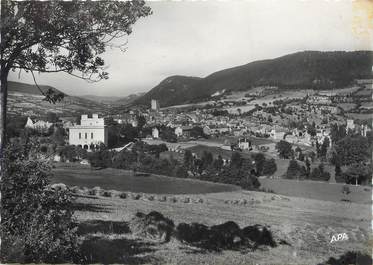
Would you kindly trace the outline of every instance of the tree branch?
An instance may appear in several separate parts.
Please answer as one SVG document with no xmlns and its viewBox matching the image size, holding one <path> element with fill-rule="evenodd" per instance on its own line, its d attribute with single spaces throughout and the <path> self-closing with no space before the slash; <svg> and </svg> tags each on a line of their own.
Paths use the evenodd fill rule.
<svg viewBox="0 0 373 265">
<path fill-rule="evenodd" d="M 39 86 L 36 81 L 35 76 L 32 70 L 30 70 L 31 74 L 32 74 L 33 80 L 35 85 L 41 93 L 42 95 L 47 96 L 45 94 Z"/>
</svg>

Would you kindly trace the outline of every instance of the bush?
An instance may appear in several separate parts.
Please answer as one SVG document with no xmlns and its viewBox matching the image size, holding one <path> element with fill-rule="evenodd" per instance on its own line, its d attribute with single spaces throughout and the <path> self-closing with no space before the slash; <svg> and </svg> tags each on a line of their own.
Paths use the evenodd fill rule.
<svg viewBox="0 0 373 265">
<path fill-rule="evenodd" d="M 5 151 L 4 160 L 2 164 L 4 167 L 1 189 L 2 200 L 1 209 L 1 239 L 2 243 L 1 256 L 2 262 L 43 262 L 54 263 L 71 262 L 76 255 L 77 243 L 76 229 L 73 220 L 72 201 L 70 192 L 67 190 L 52 190 L 47 188 L 50 176 L 50 168 L 44 163 L 39 161 L 29 160 L 28 151 L 33 147 L 26 144 L 22 148 L 16 147 L 11 144 Z"/>
<path fill-rule="evenodd" d="M 275 160 L 275 159 L 271 158 L 273 159 L 266 159 L 264 163 L 263 170 L 262 174 L 266 176 L 270 176 L 274 174 L 277 170 L 277 166 Z"/>
</svg>

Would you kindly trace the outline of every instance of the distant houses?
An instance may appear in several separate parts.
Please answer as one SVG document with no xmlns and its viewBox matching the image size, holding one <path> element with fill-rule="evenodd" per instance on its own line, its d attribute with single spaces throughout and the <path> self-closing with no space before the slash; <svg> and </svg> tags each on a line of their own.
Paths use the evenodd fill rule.
<svg viewBox="0 0 373 265">
<path fill-rule="evenodd" d="M 159 137 L 159 131 L 155 126 L 152 130 L 152 136 L 154 139 L 158 139 Z"/>
<path fill-rule="evenodd" d="M 193 128 L 192 126 L 179 126 L 175 128 L 175 135 L 178 137 L 190 137 L 190 133 Z"/>
<path fill-rule="evenodd" d="M 25 123 L 25 128 L 29 128 L 42 132 L 47 132 L 50 127 L 54 124 L 47 121 L 39 120 L 34 122 L 29 116 L 27 119 L 26 125 Z"/>
</svg>

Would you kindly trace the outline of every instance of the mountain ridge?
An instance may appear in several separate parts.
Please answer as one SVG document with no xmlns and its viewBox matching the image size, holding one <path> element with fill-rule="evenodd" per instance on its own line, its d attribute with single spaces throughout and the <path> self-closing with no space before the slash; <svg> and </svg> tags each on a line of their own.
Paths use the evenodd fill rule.
<svg viewBox="0 0 373 265">
<path fill-rule="evenodd" d="M 270 59 L 261 60 L 255 61 L 242 65 L 220 70 L 210 74 L 203 78 L 178 75 L 170 76 L 163 80 L 156 86 L 149 91 L 142 97 L 134 101 L 135 104 L 142 105 L 149 105 L 150 99 L 156 99 L 160 101 L 160 107 L 197 102 L 210 97 L 213 93 L 224 90 L 227 91 L 240 91 L 247 90 L 255 86 L 270 85 L 274 85 L 280 88 L 323 89 L 330 89 L 334 87 L 342 87 L 347 85 L 357 78 L 361 78 L 372 77 L 372 73 L 373 51 L 302 51 Z"/>
</svg>

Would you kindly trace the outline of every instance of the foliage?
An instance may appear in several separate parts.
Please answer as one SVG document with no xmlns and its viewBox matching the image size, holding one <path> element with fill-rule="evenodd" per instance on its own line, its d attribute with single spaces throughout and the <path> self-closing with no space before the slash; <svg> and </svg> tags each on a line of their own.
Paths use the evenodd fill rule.
<svg viewBox="0 0 373 265">
<path fill-rule="evenodd" d="M 194 126 L 191 130 L 190 133 L 190 137 L 197 138 L 204 137 L 202 138 L 207 138 L 207 134 L 206 136 L 205 134 L 202 127 L 198 126 Z"/>
<path fill-rule="evenodd" d="M 5 150 L 3 175 L 1 183 L 2 204 L 1 205 L 1 230 L 2 248 L 1 257 L 3 262 L 71 262 L 77 248 L 77 240 L 72 220 L 73 211 L 71 205 L 72 201 L 69 191 L 62 190 L 56 191 L 50 190 L 46 187 L 49 183 L 50 168 L 44 163 L 37 160 L 30 159 L 29 151 L 32 147 L 30 144 L 26 145 L 9 144 Z"/>
<path fill-rule="evenodd" d="M 258 153 L 253 156 L 255 162 L 256 174 L 257 176 L 262 175 L 265 164 L 266 159 L 264 155 L 262 153 Z"/>
<path fill-rule="evenodd" d="M 174 129 L 170 128 L 171 127 L 162 126 L 160 129 L 160 138 L 165 141 L 173 143 L 177 142 L 177 137 L 174 132 Z"/>
<path fill-rule="evenodd" d="M 61 157 L 62 161 L 67 161 L 67 160 L 71 162 L 77 161 L 81 159 L 85 159 L 88 157 L 87 150 L 84 149 L 80 147 L 71 145 L 67 145 L 65 146 L 64 146 L 57 148 L 57 152 Z"/>
<path fill-rule="evenodd" d="M 320 162 L 319 166 L 313 169 L 310 175 L 310 179 L 314 180 L 325 181 L 329 181 L 330 177 L 330 173 L 325 171 L 324 169 L 324 165 L 321 163 Z"/>
<path fill-rule="evenodd" d="M 137 122 L 137 127 L 139 128 L 140 132 L 146 124 L 146 120 L 144 116 L 142 115 L 138 115 L 136 118 Z"/>
<path fill-rule="evenodd" d="M 262 174 L 266 176 L 270 176 L 274 174 L 277 170 L 277 166 L 275 160 L 275 159 L 271 158 L 273 159 L 266 159 L 264 162 Z"/>
<path fill-rule="evenodd" d="M 293 159 L 289 161 L 289 163 L 286 174 L 286 178 L 292 179 L 299 178 L 301 175 L 301 168 L 297 161 Z"/>
<path fill-rule="evenodd" d="M 373 174 L 372 170 L 371 165 L 367 165 L 356 163 L 349 166 L 346 171 L 342 173 L 342 177 L 345 183 L 350 184 L 369 184 L 371 180 L 372 172 Z"/>
<path fill-rule="evenodd" d="M 115 151 L 110 151 L 105 148 L 100 148 L 100 149 L 94 152 L 89 153 L 88 155 L 88 159 L 90 163 L 91 166 L 97 168 L 97 169 L 101 169 L 109 167 L 112 167 L 113 156 Z"/>
<path fill-rule="evenodd" d="M 21 69 L 42 72 L 53 72 L 62 71 L 75 76 L 80 71 L 82 79 L 96 80 L 107 78 L 107 74 L 104 70 L 104 61 L 100 56 L 105 50 L 105 46 L 112 44 L 114 40 L 131 33 L 131 25 L 135 23 L 137 19 L 150 15 L 150 8 L 146 7 L 143 1 L 119 2 L 53 2 L 40 2 L 36 1 L 18 2 L 6 1 L 2 6 L 2 20 L 1 31 L 7 33 L 1 41 L 1 52 L 2 56 L 1 63 L 7 69 Z"/>
<path fill-rule="evenodd" d="M 362 136 L 358 136 L 350 137 L 352 136 L 347 136 L 337 142 L 335 148 L 337 154 L 340 160 L 341 165 L 350 165 L 356 163 L 360 163 L 366 161 L 370 158 L 369 144 L 367 138 Z"/>
<path fill-rule="evenodd" d="M 325 159 L 327 154 L 328 148 L 330 146 L 330 142 L 328 137 L 325 137 L 321 146 L 319 150 L 319 156 L 324 159 Z"/>
<path fill-rule="evenodd" d="M 307 133 L 309 134 L 313 137 L 317 136 L 316 135 L 316 126 L 314 121 L 312 124 L 307 127 Z"/>
<path fill-rule="evenodd" d="M 331 130 L 330 134 L 332 142 L 332 143 L 336 143 L 337 142 L 345 137 L 346 137 L 346 126 L 344 125 L 339 125 L 334 123 L 334 124 L 331 125 Z"/>
<path fill-rule="evenodd" d="M 276 150 L 278 151 L 280 159 L 281 158 L 288 159 L 292 157 L 293 155 L 292 145 L 288 142 L 284 140 L 282 140 L 276 144 Z"/>
</svg>

